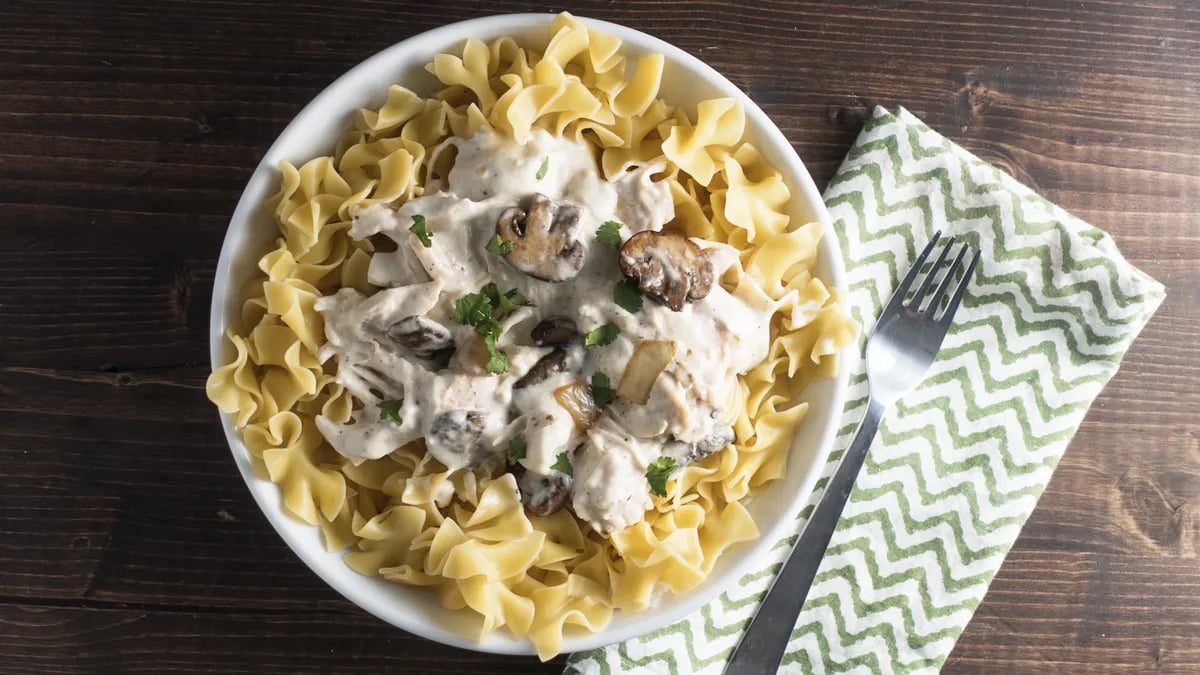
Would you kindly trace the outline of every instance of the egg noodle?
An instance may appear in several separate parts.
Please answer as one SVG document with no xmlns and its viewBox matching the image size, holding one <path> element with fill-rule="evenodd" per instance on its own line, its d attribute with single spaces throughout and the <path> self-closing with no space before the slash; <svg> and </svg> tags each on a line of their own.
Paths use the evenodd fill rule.
<svg viewBox="0 0 1200 675">
<path fill-rule="evenodd" d="M 461 56 L 440 53 L 427 68 L 445 87 L 428 99 L 393 85 L 382 108 L 358 111 L 353 129 L 339 140 L 334 153 L 299 165 L 281 162 L 282 186 L 270 202 L 282 235 L 257 264 L 263 274 L 248 286 L 239 324 L 227 332 L 231 360 L 211 373 L 206 392 L 221 410 L 232 415 L 258 475 L 279 485 L 285 512 L 320 529 L 328 550 L 348 549 L 344 561 L 358 573 L 431 589 L 446 608 L 470 610 L 478 616 L 479 637 L 502 627 L 517 638 L 531 640 L 543 660 L 560 652 L 564 631 L 600 631 L 615 611 L 636 612 L 650 606 L 660 585 L 679 595 L 702 582 L 726 547 L 758 537 L 758 530 L 741 501 L 785 472 L 788 449 L 808 407 L 801 395 L 808 381 L 835 373 L 837 351 L 852 342 L 856 331 L 834 292 L 812 274 L 822 226 L 790 223 L 786 210 L 790 194 L 780 174 L 743 140 L 745 116 L 737 101 L 722 98 L 698 103 L 695 120 L 657 97 L 665 63 L 662 54 L 639 58 L 628 80 L 619 41 L 561 13 L 552 23 L 552 37 L 541 55 L 509 38 L 467 42 Z M 489 475 L 477 470 L 446 471 L 417 441 L 376 460 L 352 461 L 333 451 L 313 422 L 318 413 L 345 423 L 359 405 L 335 380 L 337 363 L 317 357 L 326 338 L 316 300 L 348 286 L 368 294 L 376 290 L 366 279 L 373 243 L 348 237 L 352 210 L 376 203 L 400 203 L 422 194 L 431 172 L 445 175 L 444 168 L 429 166 L 431 151 L 449 136 L 468 137 L 485 125 L 522 143 L 535 128 L 591 145 L 608 180 L 630 167 L 660 160 L 668 168 L 654 177 L 669 184 L 677 218 L 670 225 L 692 236 L 730 244 L 740 251 L 740 260 L 721 280 L 725 285 L 754 284 L 779 305 L 772 320 L 769 358 L 740 378 L 731 409 L 736 443 L 681 470 L 642 521 L 603 538 L 565 509 L 543 518 L 525 513 L 512 474 Z M 434 497 L 452 485 L 454 498 L 440 507 Z"/>
</svg>

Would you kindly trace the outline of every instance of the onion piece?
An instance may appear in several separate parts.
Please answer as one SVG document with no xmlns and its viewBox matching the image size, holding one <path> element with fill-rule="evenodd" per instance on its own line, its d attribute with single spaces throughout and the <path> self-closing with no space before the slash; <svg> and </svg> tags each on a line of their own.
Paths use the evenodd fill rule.
<svg viewBox="0 0 1200 675">
<path fill-rule="evenodd" d="M 586 382 L 578 380 L 557 388 L 554 392 L 555 399 L 571 416 L 579 429 L 585 429 L 591 426 L 599 415 L 599 411 L 592 396 L 590 388 Z"/>
<path fill-rule="evenodd" d="M 641 406 L 646 403 L 659 376 L 673 360 L 677 348 L 674 341 L 649 340 L 639 343 L 624 370 L 616 391 L 618 396 Z"/>
</svg>

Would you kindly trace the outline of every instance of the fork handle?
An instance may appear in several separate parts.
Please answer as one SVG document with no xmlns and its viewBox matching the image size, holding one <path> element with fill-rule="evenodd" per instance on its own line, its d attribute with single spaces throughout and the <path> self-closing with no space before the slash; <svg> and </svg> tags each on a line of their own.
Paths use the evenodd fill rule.
<svg viewBox="0 0 1200 675">
<path fill-rule="evenodd" d="M 784 565 L 773 582 L 735 649 L 724 671 L 725 675 L 761 675 L 775 672 L 780 664 L 801 610 L 845 505 L 886 408 L 873 398 L 869 400 L 866 413 L 838 468 L 828 483 L 826 490 Z"/>
</svg>

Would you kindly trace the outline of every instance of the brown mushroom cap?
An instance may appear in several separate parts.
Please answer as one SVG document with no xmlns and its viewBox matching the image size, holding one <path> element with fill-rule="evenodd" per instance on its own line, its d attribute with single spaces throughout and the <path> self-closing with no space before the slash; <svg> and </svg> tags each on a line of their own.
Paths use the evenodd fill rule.
<svg viewBox="0 0 1200 675">
<path fill-rule="evenodd" d="M 572 343 L 580 337 L 576 323 L 572 320 L 564 317 L 551 317 L 539 322 L 532 330 L 530 336 L 534 344 L 538 346 L 560 346 Z"/>
<path fill-rule="evenodd" d="M 485 414 L 472 410 L 452 410 L 435 416 L 425 437 L 426 445 L 430 454 L 447 465 L 481 466 L 493 452 L 481 439 L 486 422 Z"/>
<path fill-rule="evenodd" d="M 720 450 L 734 442 L 736 438 L 734 430 L 730 426 L 718 423 L 714 425 L 709 434 L 695 443 L 694 448 L 695 459 L 703 458 Z"/>
<path fill-rule="evenodd" d="M 654 231 L 641 231 L 626 240 L 620 250 L 620 265 L 624 275 L 637 281 L 640 289 L 643 293 L 665 304 L 674 311 L 681 311 L 685 302 L 703 299 L 711 290 L 714 280 L 713 266 L 706 252 L 683 235 Z"/>
<path fill-rule="evenodd" d="M 573 481 L 571 477 L 556 471 L 548 475 L 539 474 L 531 471 L 525 471 L 521 476 L 518 483 L 523 503 L 534 515 L 543 517 L 548 516 L 562 509 L 566 504 L 570 496 Z"/>
<path fill-rule="evenodd" d="M 513 385 L 513 389 L 520 389 L 541 383 L 551 376 L 565 370 L 567 353 L 559 349 L 555 349 L 540 359 Z"/>
<path fill-rule="evenodd" d="M 418 315 L 410 315 L 389 326 L 386 330 L 387 335 L 405 347 L 420 354 L 427 355 L 453 346 L 452 334 L 445 326 L 424 316 Z"/>
<path fill-rule="evenodd" d="M 684 443 L 677 440 L 671 440 L 666 442 L 663 447 L 663 455 L 674 458 L 681 465 L 689 464 L 709 456 L 721 450 L 736 440 L 735 431 L 727 425 L 718 423 L 714 425 L 709 434 L 695 443 Z"/>
<path fill-rule="evenodd" d="M 454 451 L 464 451 L 472 443 L 479 438 L 483 431 L 486 417 L 481 413 L 473 410 L 452 410 L 438 415 L 433 421 L 426 437 L 427 443 L 432 443 Z"/>
<path fill-rule="evenodd" d="M 496 231 L 503 241 L 513 244 L 513 249 L 504 257 L 517 269 L 534 278 L 551 282 L 560 282 L 573 278 L 578 274 L 584 263 L 584 248 L 578 236 L 580 209 L 576 206 L 564 203 L 556 205 L 544 194 L 536 193 L 529 200 L 528 208 L 510 207 L 503 212 L 497 222 Z"/>
</svg>

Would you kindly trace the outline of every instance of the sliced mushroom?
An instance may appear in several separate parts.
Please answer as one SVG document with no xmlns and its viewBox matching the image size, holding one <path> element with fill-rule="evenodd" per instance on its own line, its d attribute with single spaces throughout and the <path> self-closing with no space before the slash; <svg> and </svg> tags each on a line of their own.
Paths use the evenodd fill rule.
<svg viewBox="0 0 1200 675">
<path fill-rule="evenodd" d="M 694 455 L 691 461 L 697 460 L 712 454 L 722 449 L 728 445 L 734 442 L 735 438 L 734 430 L 730 426 L 718 423 L 714 425 L 709 434 L 694 444 Z"/>
<path fill-rule="evenodd" d="M 467 465 L 473 468 L 484 467 L 492 467 L 489 471 L 503 464 L 504 451 L 496 448 L 496 447 L 483 442 L 476 442 L 471 448 L 468 457 Z"/>
<path fill-rule="evenodd" d="M 681 311 L 685 302 L 703 299 L 711 290 L 714 280 L 713 266 L 706 252 L 682 235 L 648 230 L 637 233 L 624 242 L 620 251 L 620 265 L 624 275 L 637 281 L 642 292 L 666 305 L 674 311 Z"/>
<path fill-rule="evenodd" d="M 428 354 L 421 354 L 427 361 L 427 367 L 432 370 L 437 371 L 447 368 L 456 354 L 456 348 L 452 345 Z"/>
<path fill-rule="evenodd" d="M 515 390 L 538 384 L 546 380 L 551 376 L 564 370 L 566 363 L 566 351 L 555 349 L 541 358 L 512 386 Z"/>
<path fill-rule="evenodd" d="M 464 465 L 478 466 L 490 453 L 480 441 L 486 421 L 485 415 L 477 411 L 454 410 L 439 414 L 433 421 L 425 438 L 427 448 L 432 455 L 448 467 L 453 468 Z"/>
<path fill-rule="evenodd" d="M 664 443 L 662 449 L 662 456 L 669 457 L 675 460 L 678 466 L 683 466 L 691 462 L 693 458 L 694 445 L 675 440 L 671 440 Z"/>
<path fill-rule="evenodd" d="M 554 317 L 543 320 L 533 328 L 530 335 L 534 344 L 538 346 L 560 346 L 568 344 L 578 339 L 579 335 L 577 325 L 573 320 L 563 317 Z"/>
<path fill-rule="evenodd" d="M 727 425 L 717 423 L 707 436 L 694 443 L 690 444 L 674 440 L 666 442 L 663 447 L 663 455 L 674 458 L 680 466 L 686 465 L 704 458 L 724 448 L 735 440 L 735 434 L 732 428 Z"/>
<path fill-rule="evenodd" d="M 511 207 L 502 212 L 495 230 L 504 241 L 513 244 L 513 249 L 504 256 L 514 267 L 532 277 L 549 282 L 561 282 L 575 277 L 583 266 L 584 250 L 578 236 L 580 209 L 576 206 L 564 203 L 556 205 L 545 195 L 534 193 L 527 208 Z"/>
<path fill-rule="evenodd" d="M 421 355 L 428 356 L 442 350 L 453 346 L 452 334 L 445 326 L 424 316 L 418 315 L 410 315 L 394 323 L 386 329 L 386 334 L 403 346 Z"/>
<path fill-rule="evenodd" d="M 522 501 L 530 512 L 537 516 L 548 516 L 562 509 L 570 497 L 573 480 L 570 476 L 557 471 L 547 475 L 526 471 L 520 478 L 518 484 L 521 493 Z"/>
</svg>

